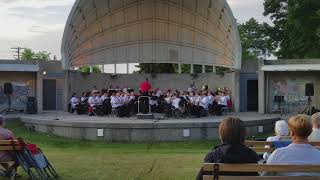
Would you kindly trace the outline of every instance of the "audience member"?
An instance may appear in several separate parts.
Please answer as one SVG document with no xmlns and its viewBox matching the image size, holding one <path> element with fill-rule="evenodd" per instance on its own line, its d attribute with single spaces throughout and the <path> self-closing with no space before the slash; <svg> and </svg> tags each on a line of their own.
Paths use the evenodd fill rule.
<svg viewBox="0 0 320 180">
<path fill-rule="evenodd" d="M 308 139 L 310 140 L 308 141 L 320 141 L 320 112 L 318 112 L 314 114 L 311 117 L 311 118 L 313 126 L 313 130 L 311 134 Z"/>
<path fill-rule="evenodd" d="M 204 163 L 257 163 L 257 154 L 252 150 L 244 145 L 246 134 L 246 129 L 244 125 L 244 122 L 237 118 L 228 117 L 222 121 L 219 127 L 219 133 L 221 141 L 221 145 L 219 145 L 213 148 L 212 151 L 207 154 L 204 160 Z M 225 175 L 258 175 L 258 173 L 229 173 Z M 207 173 L 201 169 L 197 176 L 196 180 L 202 180 L 202 176 Z"/>
<path fill-rule="evenodd" d="M 15 139 L 13 134 L 10 130 L 6 129 L 5 128 L 5 119 L 1 114 L 0 116 L 0 140 L 11 140 Z M 6 151 L 0 151 L 0 161 L 2 162 L 15 161 L 15 156 L 13 153 Z M 16 171 L 17 165 L 15 164 L 11 166 L 9 166 L 6 164 L 1 164 L 5 170 L 4 172 L 6 176 L 9 176 L 12 171 Z"/>
<path fill-rule="evenodd" d="M 276 149 L 270 156 L 266 164 L 275 165 L 320 165 L 320 151 L 308 143 L 308 138 L 312 131 L 312 125 L 310 119 L 307 115 L 297 115 L 290 118 L 288 122 L 289 130 L 292 142 L 293 143 L 286 147 Z M 319 176 L 320 174 L 316 173 L 295 172 L 293 173 L 283 173 L 263 172 L 261 176 L 273 176 L 271 175 L 278 176 Z"/>
<path fill-rule="evenodd" d="M 268 137 L 266 141 L 270 142 L 286 140 L 291 140 L 289 139 L 288 138 L 289 132 L 288 125 L 284 120 L 280 120 L 275 123 L 275 136 Z M 271 153 L 265 153 L 263 156 L 264 159 L 267 160 Z M 270 146 L 266 146 L 267 149 Z"/>
</svg>

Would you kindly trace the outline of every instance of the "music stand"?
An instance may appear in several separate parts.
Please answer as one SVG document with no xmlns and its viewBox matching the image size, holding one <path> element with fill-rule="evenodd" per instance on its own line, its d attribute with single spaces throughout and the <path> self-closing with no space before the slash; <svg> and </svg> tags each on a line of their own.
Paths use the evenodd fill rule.
<svg viewBox="0 0 320 180">
<path fill-rule="evenodd" d="M 282 113 L 283 109 L 282 104 L 284 101 L 284 96 L 274 96 L 274 102 L 278 103 L 278 110 L 280 110 L 280 114 L 282 117 Z"/>
</svg>

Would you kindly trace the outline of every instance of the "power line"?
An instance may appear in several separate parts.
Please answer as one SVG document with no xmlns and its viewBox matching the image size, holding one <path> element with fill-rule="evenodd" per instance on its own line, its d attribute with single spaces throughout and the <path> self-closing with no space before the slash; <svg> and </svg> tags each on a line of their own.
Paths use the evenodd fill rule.
<svg viewBox="0 0 320 180">
<path fill-rule="evenodd" d="M 19 47 L 14 47 L 10 49 L 15 50 L 14 52 L 18 54 L 14 55 L 15 56 L 16 56 L 18 60 L 20 60 L 21 50 L 22 50 L 26 49 L 21 47 L 17 46 Z"/>
</svg>

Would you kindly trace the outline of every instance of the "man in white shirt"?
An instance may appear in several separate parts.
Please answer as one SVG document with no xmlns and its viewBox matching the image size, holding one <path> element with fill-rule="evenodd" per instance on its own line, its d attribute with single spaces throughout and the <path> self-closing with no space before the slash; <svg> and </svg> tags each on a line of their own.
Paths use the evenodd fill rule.
<svg viewBox="0 0 320 180">
<path fill-rule="evenodd" d="M 95 98 L 96 100 L 96 104 L 97 106 L 101 106 L 103 103 L 102 99 L 101 98 L 100 93 L 98 92 Z"/>
<path fill-rule="evenodd" d="M 199 107 L 200 106 L 205 109 L 207 110 L 209 105 L 209 97 L 207 96 L 207 92 L 204 91 L 202 94 L 202 97 L 199 103 Z"/>
<path fill-rule="evenodd" d="M 111 104 L 112 108 L 116 109 L 118 117 L 123 117 L 127 116 L 128 117 L 130 116 L 130 112 L 128 111 L 127 107 L 125 107 L 122 100 L 120 99 L 122 98 L 120 92 L 117 92 L 116 95 L 111 98 Z"/>
<path fill-rule="evenodd" d="M 213 95 L 209 90 L 207 97 L 208 97 L 208 101 L 209 105 L 211 104 L 212 105 L 213 104 L 215 100 Z"/>
<path fill-rule="evenodd" d="M 73 113 L 74 112 L 77 105 L 79 105 L 80 101 L 80 100 L 77 96 L 76 98 L 76 93 L 73 93 L 72 97 L 70 101 L 71 105 L 71 113 Z"/>
<path fill-rule="evenodd" d="M 102 102 L 103 102 L 108 99 L 110 99 L 110 97 L 109 97 L 107 92 L 105 92 L 101 97 Z"/>
<path fill-rule="evenodd" d="M 308 143 L 308 137 L 312 131 L 312 125 L 308 116 L 304 115 L 297 115 L 290 118 L 288 122 L 289 130 L 292 141 L 292 144 L 286 147 L 276 149 L 270 156 L 266 164 L 275 165 L 320 165 L 320 151 L 315 147 L 314 147 Z M 273 176 L 271 175 L 278 176 L 320 176 L 320 173 L 306 172 L 277 173 L 269 172 L 263 172 L 261 176 Z"/>
<path fill-rule="evenodd" d="M 122 106 L 120 95 L 120 92 L 117 92 L 116 95 L 111 97 L 111 102 L 112 108 L 116 108 L 115 109 L 121 106 Z"/>
<path fill-rule="evenodd" d="M 181 100 L 179 97 L 179 94 L 176 94 L 173 99 L 172 104 L 172 106 L 176 109 L 180 108 L 179 107 L 179 104 Z"/>
<path fill-rule="evenodd" d="M 229 97 L 225 96 L 225 92 L 223 91 L 221 92 L 219 92 L 219 96 L 217 97 L 217 101 L 218 103 L 215 110 L 216 115 L 222 115 L 222 109 L 223 107 L 227 107 L 227 104 L 228 98 Z"/>
<path fill-rule="evenodd" d="M 221 96 L 220 96 L 218 101 L 218 105 L 221 105 L 226 107 L 227 105 L 228 98 L 229 97 L 225 96 L 225 92 L 221 92 Z"/>
<path fill-rule="evenodd" d="M 81 102 L 84 102 L 88 100 L 88 94 L 87 96 L 88 93 L 87 92 L 83 92 L 82 95 L 81 100 L 80 98 Z"/>
<path fill-rule="evenodd" d="M 320 112 L 313 114 L 311 117 L 312 122 L 313 126 L 313 130 L 311 134 L 308 139 L 310 140 L 308 141 L 320 141 Z"/>
<path fill-rule="evenodd" d="M 97 97 L 97 91 L 92 91 L 92 93 L 88 100 L 89 105 L 92 107 L 93 107 L 97 105 L 96 95 Z"/>
</svg>

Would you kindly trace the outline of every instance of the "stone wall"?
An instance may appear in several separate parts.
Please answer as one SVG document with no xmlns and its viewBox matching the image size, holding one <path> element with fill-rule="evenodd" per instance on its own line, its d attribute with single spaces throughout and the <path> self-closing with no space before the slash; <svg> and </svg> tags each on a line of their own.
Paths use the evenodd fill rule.
<svg viewBox="0 0 320 180">
<path fill-rule="evenodd" d="M 233 96 L 233 100 L 235 104 L 235 109 L 238 109 L 239 79 L 239 73 L 234 72 L 228 73 L 224 75 L 217 75 L 213 73 L 199 74 L 157 74 L 153 75 L 149 74 L 127 74 L 117 75 L 96 73 L 86 74 L 74 71 L 68 71 L 69 96 L 71 95 L 70 93 L 75 92 L 79 95 L 83 92 L 92 90 L 95 85 L 99 90 L 104 89 L 108 89 L 110 86 L 122 88 L 129 87 L 138 90 L 140 83 L 142 83 L 147 77 L 151 83 L 153 88 L 160 88 L 165 90 L 170 89 L 174 90 L 176 89 L 183 90 L 187 89 L 190 84 L 194 82 L 195 86 L 199 89 L 206 83 L 209 87 L 209 88 L 214 90 L 219 87 L 228 87 L 231 91 Z"/>
</svg>

